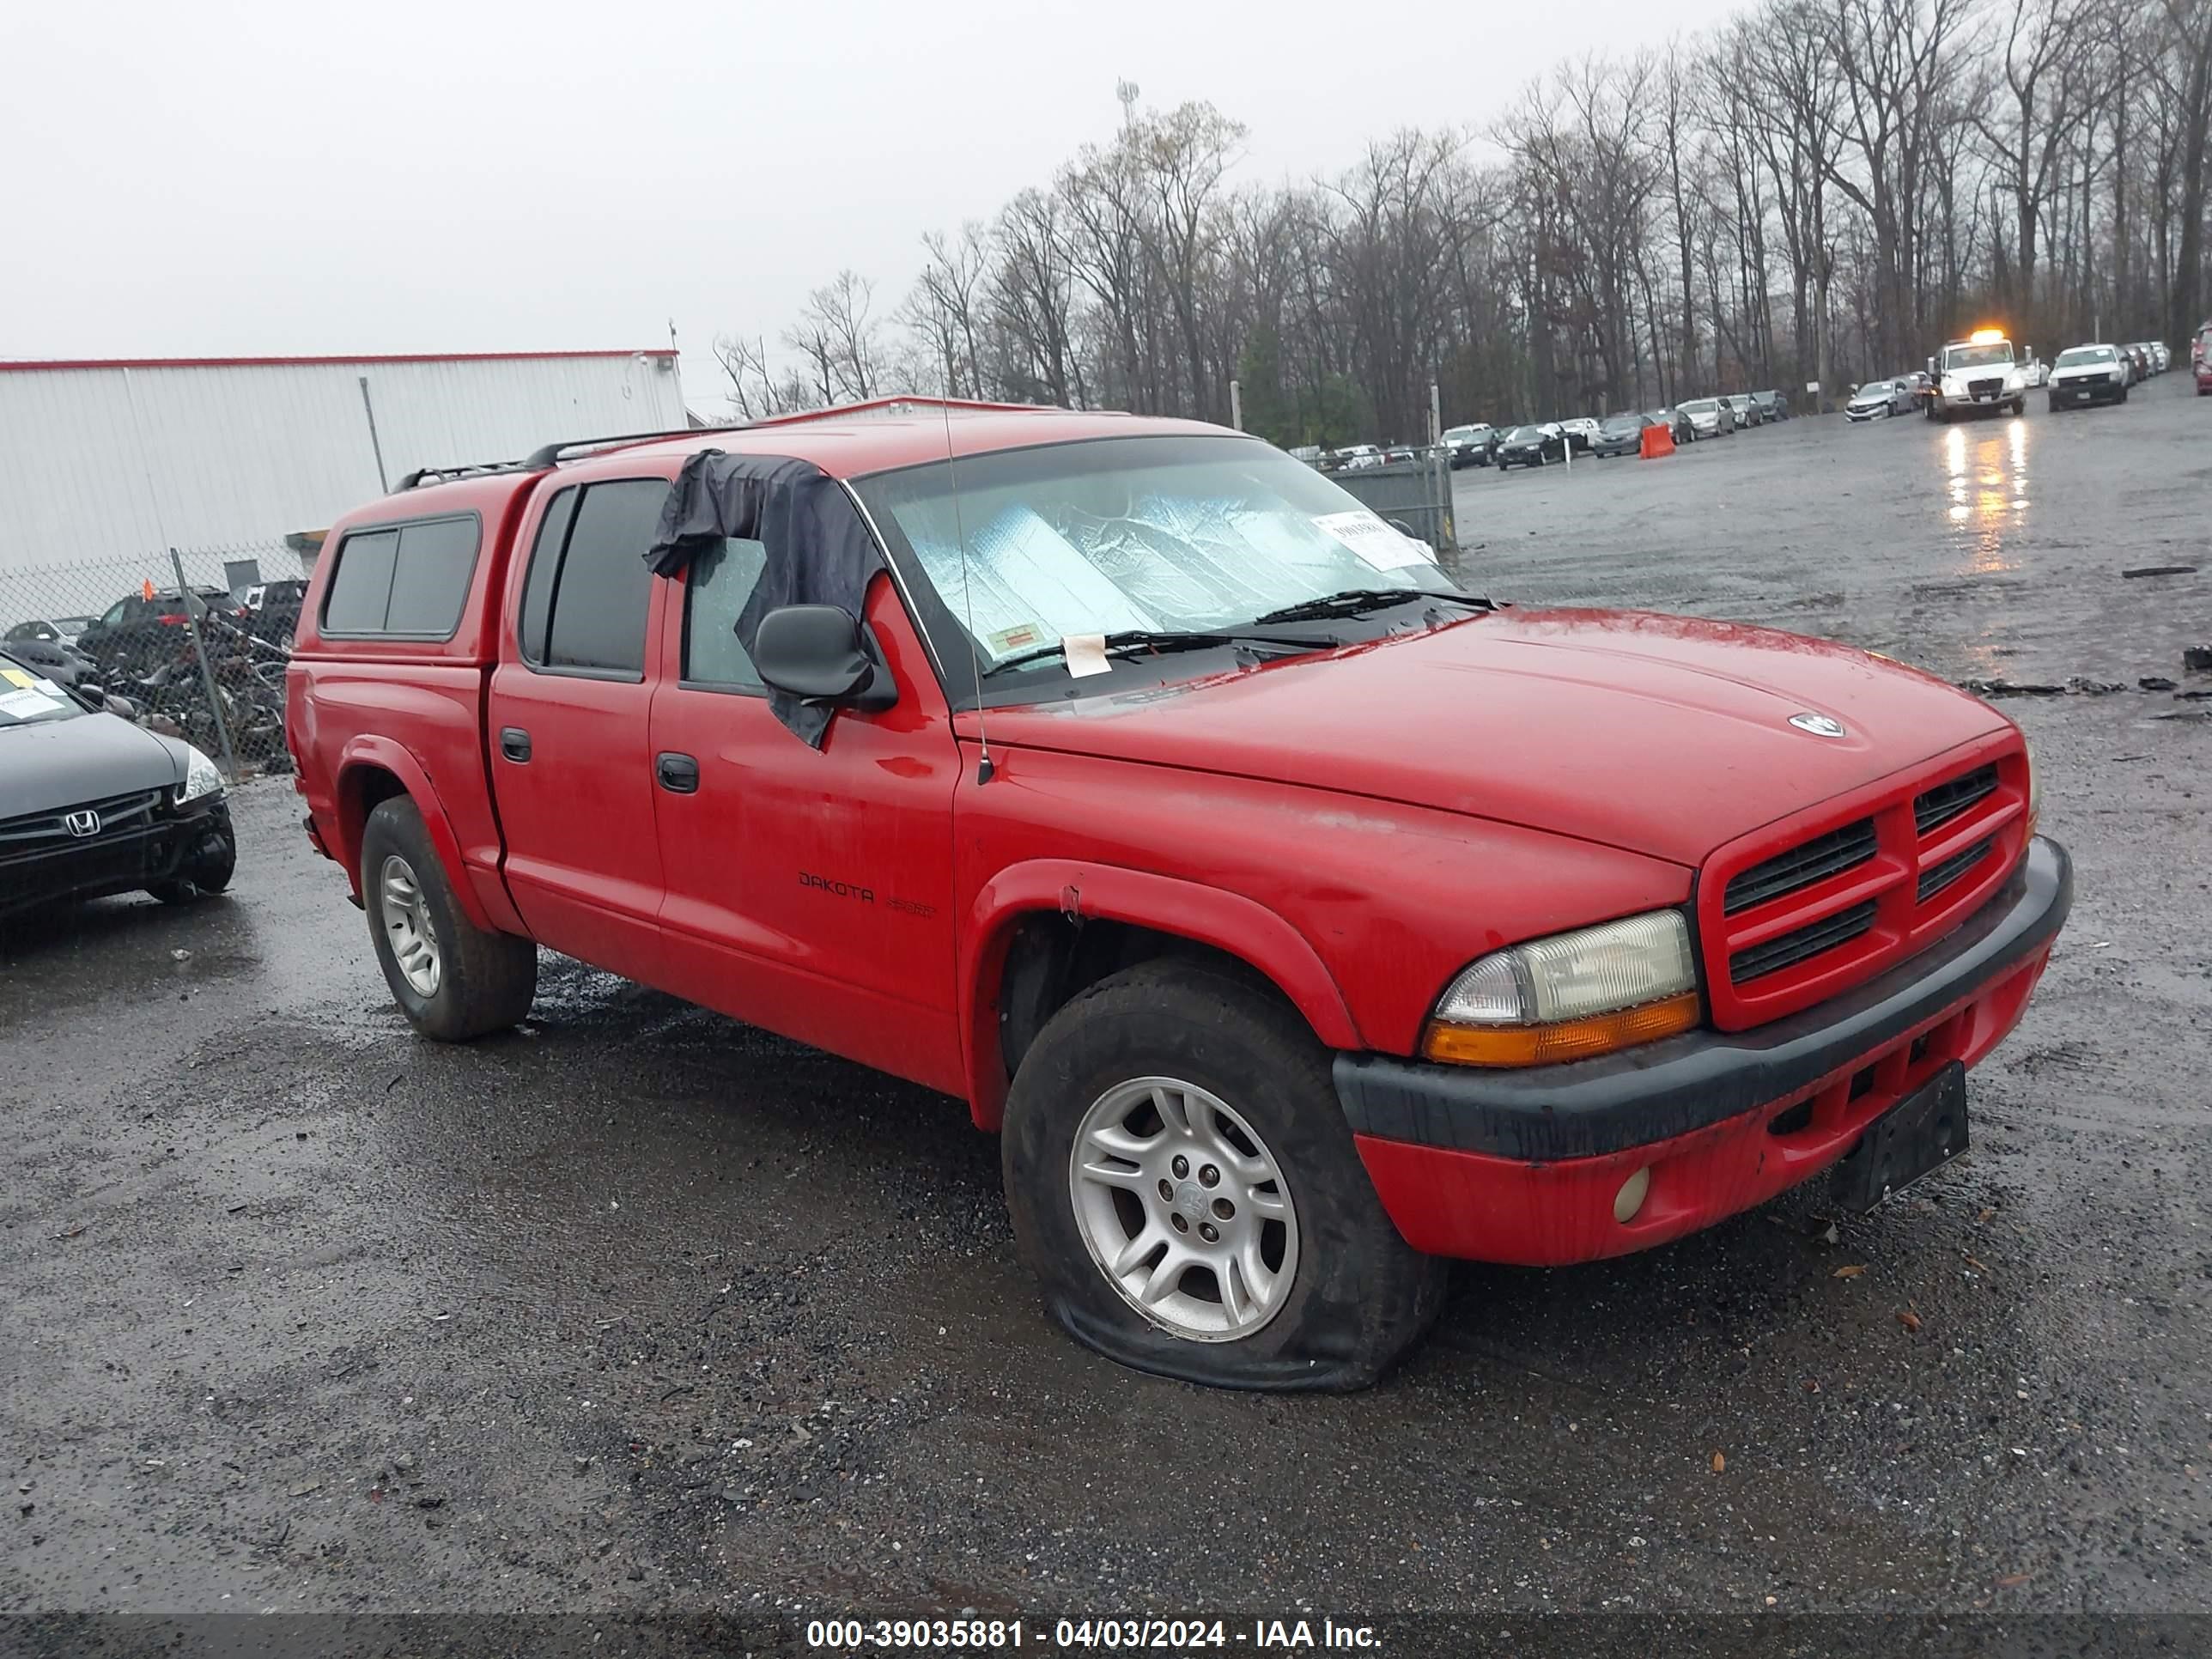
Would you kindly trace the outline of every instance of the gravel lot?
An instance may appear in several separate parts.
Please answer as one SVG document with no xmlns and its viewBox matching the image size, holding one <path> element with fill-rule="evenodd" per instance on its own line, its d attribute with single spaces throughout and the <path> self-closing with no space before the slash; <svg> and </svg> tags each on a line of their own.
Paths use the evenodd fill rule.
<svg viewBox="0 0 2212 1659">
<path fill-rule="evenodd" d="M 13 1116 L 0 1190 L 0 1442 L 16 1488 L 0 1519 L 0 1610 L 836 1613 L 849 1605 L 1040 1618 L 1141 1613 L 1375 1617 L 1398 1609 L 1741 1612 L 2203 1611 L 2212 1606 L 2208 1060 L 2212 1049 L 2212 844 L 2201 789 L 2212 754 L 2212 702 L 2136 687 L 2141 676 L 2212 691 L 2181 669 L 2185 645 L 2212 645 L 2212 411 L 2174 374 L 2112 410 L 1951 427 L 1802 420 L 1677 454 L 1457 480 L 1469 577 L 1498 597 L 1679 609 L 1833 635 L 1962 678 L 2093 688 L 2011 700 L 2045 774 L 2044 823 L 2076 858 L 2076 909 L 2025 1024 L 1976 1078 L 1973 1155 L 1873 1218 L 1832 1218 L 1816 1188 L 1656 1254 L 1563 1272 L 1467 1269 L 1435 1338 L 1380 1389 L 1346 1399 L 1212 1395 L 1120 1370 L 1049 1328 L 1012 1255 L 992 1142 L 957 1104 L 550 958 L 532 1028 L 462 1050 L 417 1042 L 391 1006 L 337 875 L 309 852 L 287 782 L 240 791 L 241 865 L 232 896 L 190 913 L 107 900 L 0 945 L 0 1007 Z M 2200 574 L 2126 580 L 2125 568 L 2203 562 Z"/>
</svg>

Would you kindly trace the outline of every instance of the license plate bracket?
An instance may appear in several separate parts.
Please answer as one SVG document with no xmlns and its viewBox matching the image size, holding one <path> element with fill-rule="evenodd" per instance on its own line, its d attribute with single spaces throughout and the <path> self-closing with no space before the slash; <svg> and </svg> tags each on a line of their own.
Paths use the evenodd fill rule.
<svg viewBox="0 0 2212 1659">
<path fill-rule="evenodd" d="M 1968 1122 L 1965 1065 L 1954 1060 L 1871 1123 L 1850 1152 L 1834 1168 L 1833 1193 L 1838 1206 L 1852 1211 L 1868 1211 L 1968 1150 Z"/>
</svg>

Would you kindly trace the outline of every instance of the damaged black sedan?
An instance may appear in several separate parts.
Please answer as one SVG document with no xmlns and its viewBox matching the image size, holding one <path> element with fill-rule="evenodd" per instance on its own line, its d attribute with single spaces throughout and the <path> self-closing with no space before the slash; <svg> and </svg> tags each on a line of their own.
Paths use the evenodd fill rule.
<svg viewBox="0 0 2212 1659">
<path fill-rule="evenodd" d="M 235 842 L 222 776 L 209 757 L 186 742 L 155 734 L 108 712 L 93 693 L 64 688 L 34 667 L 0 652 L 0 918 L 54 902 L 143 890 L 167 903 L 182 903 L 225 889 L 234 874 Z"/>
</svg>

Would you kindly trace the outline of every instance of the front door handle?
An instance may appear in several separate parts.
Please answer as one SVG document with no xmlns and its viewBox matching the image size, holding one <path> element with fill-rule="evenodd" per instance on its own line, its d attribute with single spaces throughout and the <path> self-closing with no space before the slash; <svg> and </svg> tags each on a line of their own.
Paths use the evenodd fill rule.
<svg viewBox="0 0 2212 1659">
<path fill-rule="evenodd" d="M 519 727 L 508 726 L 501 728 L 499 736 L 500 750 L 506 759 L 519 763 L 528 763 L 532 754 L 532 739 L 527 731 Z"/>
<path fill-rule="evenodd" d="M 656 779 L 660 787 L 672 793 L 687 794 L 697 792 L 699 782 L 699 764 L 694 757 L 678 752 L 663 752 L 656 757 L 655 766 Z"/>
</svg>

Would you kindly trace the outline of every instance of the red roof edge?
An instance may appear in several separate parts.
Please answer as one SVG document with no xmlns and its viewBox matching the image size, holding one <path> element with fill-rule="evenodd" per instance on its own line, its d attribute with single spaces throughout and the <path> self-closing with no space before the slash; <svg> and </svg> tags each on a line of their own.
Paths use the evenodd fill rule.
<svg viewBox="0 0 2212 1659">
<path fill-rule="evenodd" d="M 410 363 L 578 360 L 637 357 L 675 359 L 679 354 L 672 348 L 457 353 L 370 354 L 325 356 L 202 357 L 198 358 L 49 359 L 0 361 L 0 373 L 85 370 L 173 369 Z"/>
</svg>

